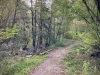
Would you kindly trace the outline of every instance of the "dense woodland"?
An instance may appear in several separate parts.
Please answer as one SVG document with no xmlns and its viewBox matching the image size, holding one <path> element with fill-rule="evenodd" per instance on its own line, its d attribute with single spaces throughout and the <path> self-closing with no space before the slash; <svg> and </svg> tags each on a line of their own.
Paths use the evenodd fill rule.
<svg viewBox="0 0 100 75">
<path fill-rule="evenodd" d="M 4 64 L 10 64 L 4 61 L 7 59 L 12 58 L 16 58 L 16 56 L 20 57 L 24 57 L 27 55 L 38 55 L 42 52 L 44 52 L 49 49 L 53 46 L 55 47 L 57 45 L 63 47 L 64 45 L 62 44 L 66 41 L 67 43 L 66 39 L 72 39 L 76 41 L 80 41 L 79 44 L 81 43 L 85 44 L 84 47 L 86 55 L 90 57 L 97 58 L 99 58 L 100 56 L 100 0 L 54 0 L 50 8 L 47 7 L 45 3 L 41 0 L 40 1 L 36 0 L 36 2 L 34 6 L 33 4 L 33 0 L 30 0 L 31 6 L 28 6 L 25 1 L 19 0 L 0 0 L 0 64 L 6 63 Z M 11 73 L 6 74 L 5 68 L 7 68 L 7 66 L 5 66 L 3 70 L 3 68 L 1 68 L 3 65 L 0 65 L 0 69 L 2 75 L 14 75 L 14 72 L 13 74 L 9 74 Z M 98 74 L 81 74 L 84 75 L 99 75 L 100 73 Z M 80 52 L 78 48 L 78 50 L 76 49 L 77 54 Z M 99 61 L 99 66 L 100 64 L 100 60 L 98 59 Z M 87 63 L 85 61 L 85 67 Z M 74 75 L 74 74 L 68 74 L 70 75 Z M 73 56 L 75 55 L 73 54 L 72 54 Z M 11 61 L 13 61 L 12 60 L 8 60 Z M 12 64 L 12 62 L 9 63 Z M 76 75 L 78 75 L 79 74 L 75 74 Z"/>
</svg>

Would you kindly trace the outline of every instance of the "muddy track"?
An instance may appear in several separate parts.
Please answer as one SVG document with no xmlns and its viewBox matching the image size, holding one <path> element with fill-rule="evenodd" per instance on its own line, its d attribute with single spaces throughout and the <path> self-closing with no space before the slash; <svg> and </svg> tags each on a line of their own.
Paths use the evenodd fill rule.
<svg viewBox="0 0 100 75">
<path fill-rule="evenodd" d="M 52 51 L 50 53 L 49 52 L 47 56 L 49 57 L 41 64 L 36 68 L 35 69 L 33 72 L 32 71 L 30 75 L 66 75 L 64 74 L 63 63 L 62 64 L 64 56 L 68 53 L 68 50 L 67 49 L 73 45 L 70 45 L 70 46 L 56 50 Z"/>
</svg>

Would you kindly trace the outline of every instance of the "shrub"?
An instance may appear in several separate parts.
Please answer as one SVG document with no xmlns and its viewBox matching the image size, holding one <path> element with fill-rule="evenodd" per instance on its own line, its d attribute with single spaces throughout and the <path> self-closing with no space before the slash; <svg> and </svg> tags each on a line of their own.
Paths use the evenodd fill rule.
<svg viewBox="0 0 100 75">
<path fill-rule="evenodd" d="M 84 73 L 81 74 L 86 75 L 97 75 L 93 68 L 92 67 L 91 63 L 86 61 L 84 61 L 83 64 L 83 68 L 82 72 Z"/>
<path fill-rule="evenodd" d="M 99 75 L 100 74 L 97 68 L 99 68 L 98 65 L 99 67 L 100 63 L 97 62 L 100 62 L 99 58 L 95 60 L 90 60 L 88 54 L 89 56 L 88 51 L 88 50 L 90 46 L 87 45 L 82 43 L 77 43 L 79 44 L 76 44 L 72 47 L 70 52 L 68 53 L 64 59 L 65 59 L 65 66 L 66 70 L 65 71 L 67 75 Z"/>
<path fill-rule="evenodd" d="M 49 46 L 49 49 L 56 49 L 60 47 L 64 47 L 69 45 L 73 43 L 74 41 L 70 39 L 63 39 L 56 42 L 56 43 Z"/>
<path fill-rule="evenodd" d="M 58 41 L 55 45 L 59 47 L 65 47 L 66 45 L 66 39 L 61 39 L 63 40 Z"/>
</svg>

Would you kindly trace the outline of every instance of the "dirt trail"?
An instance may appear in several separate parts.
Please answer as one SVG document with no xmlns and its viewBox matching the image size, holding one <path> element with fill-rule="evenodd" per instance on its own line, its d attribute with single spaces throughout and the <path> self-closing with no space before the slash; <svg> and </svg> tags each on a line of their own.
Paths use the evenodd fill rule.
<svg viewBox="0 0 100 75">
<path fill-rule="evenodd" d="M 52 51 L 49 53 L 48 54 L 48 58 L 41 64 L 36 68 L 35 69 L 30 75 L 66 75 L 64 73 L 64 69 L 62 68 L 63 64 L 62 65 L 63 58 L 68 52 L 68 50 L 67 49 L 73 45 L 71 45 L 65 48 L 60 49 Z"/>
</svg>

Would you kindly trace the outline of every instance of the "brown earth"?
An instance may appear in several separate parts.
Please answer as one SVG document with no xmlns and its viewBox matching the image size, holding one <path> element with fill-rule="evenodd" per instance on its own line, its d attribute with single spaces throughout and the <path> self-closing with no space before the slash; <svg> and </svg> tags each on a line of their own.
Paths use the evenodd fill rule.
<svg viewBox="0 0 100 75">
<path fill-rule="evenodd" d="M 54 50 L 49 53 L 48 54 L 47 56 L 49 57 L 41 64 L 37 67 L 36 67 L 34 71 L 30 73 L 32 74 L 29 75 L 65 75 L 64 72 L 63 64 L 63 60 L 64 56 L 68 53 L 68 48 L 69 48 L 73 45 L 70 45 L 70 46 L 56 50 Z"/>
</svg>

